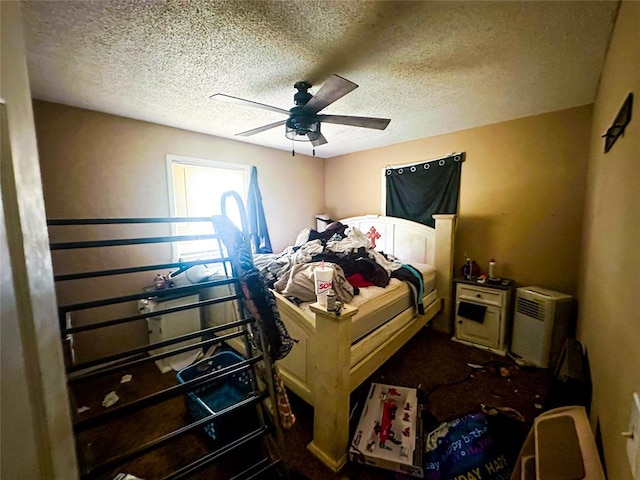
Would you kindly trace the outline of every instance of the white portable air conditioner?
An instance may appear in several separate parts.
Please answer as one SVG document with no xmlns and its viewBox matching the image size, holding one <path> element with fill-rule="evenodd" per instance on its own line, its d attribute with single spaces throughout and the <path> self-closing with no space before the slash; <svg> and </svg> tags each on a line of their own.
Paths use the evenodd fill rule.
<svg viewBox="0 0 640 480">
<path fill-rule="evenodd" d="M 540 287 L 532 286 L 517 288 L 516 292 L 514 322 L 511 343 L 511 352 L 524 363 L 544 368 L 555 366 L 558 360 L 569 331 L 569 327 L 572 297 L 566 294 L 549 290 Z"/>
</svg>

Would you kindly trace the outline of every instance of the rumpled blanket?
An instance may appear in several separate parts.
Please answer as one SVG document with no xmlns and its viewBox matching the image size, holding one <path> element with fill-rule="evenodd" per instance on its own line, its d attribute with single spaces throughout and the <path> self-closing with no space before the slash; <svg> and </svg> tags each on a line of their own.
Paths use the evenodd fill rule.
<svg viewBox="0 0 640 480">
<path fill-rule="evenodd" d="M 315 288 L 314 270 L 323 263 L 313 263 L 309 264 L 296 264 L 290 271 L 288 276 L 282 278 L 274 284 L 274 288 L 280 293 L 288 297 L 293 297 L 303 301 L 315 301 L 316 297 Z M 325 267 L 333 268 L 333 289 L 338 299 L 344 302 L 351 301 L 355 293 L 354 287 L 348 282 L 341 267 L 335 264 L 329 263 L 324 263 Z"/>
<path fill-rule="evenodd" d="M 380 286 L 387 286 L 391 273 L 402 267 L 402 263 L 374 250 L 364 233 L 355 227 L 348 227 L 337 223 L 330 235 L 314 235 L 312 230 L 306 229 L 298 235 L 295 245 L 287 247 L 282 253 L 254 255 L 253 263 L 262 274 L 269 287 L 286 296 L 301 301 L 313 301 L 316 297 L 312 272 L 318 262 L 324 261 L 334 264 L 334 288 L 337 298 L 345 302 L 350 301 L 357 292 L 348 282 L 345 277 L 357 271 L 365 274 L 365 278 Z"/>
</svg>

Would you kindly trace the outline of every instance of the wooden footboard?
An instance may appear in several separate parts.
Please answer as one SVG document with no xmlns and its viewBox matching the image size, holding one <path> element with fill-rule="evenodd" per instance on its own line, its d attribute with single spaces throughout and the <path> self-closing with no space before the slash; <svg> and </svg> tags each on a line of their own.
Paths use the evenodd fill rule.
<svg viewBox="0 0 640 480">
<path fill-rule="evenodd" d="M 349 408 L 350 394 L 397 351 L 441 310 L 442 300 L 438 295 L 432 295 L 432 303 L 425 305 L 425 315 L 416 315 L 414 308 L 404 311 L 386 325 L 393 333 L 385 335 L 384 326 L 354 345 L 350 343 L 352 317 L 358 312 L 357 308 L 347 307 L 337 316 L 318 304 L 312 304 L 310 308 L 315 313 L 315 323 L 303 311 L 280 295 L 275 292 L 281 317 L 290 335 L 299 340 L 288 356 L 277 362 L 280 372 L 288 388 L 314 407 L 314 431 L 313 440 L 307 448 L 333 471 L 339 471 L 347 460 L 347 449 L 349 442 Z"/>
<path fill-rule="evenodd" d="M 352 307 L 345 307 L 339 315 L 328 311 L 322 306 L 316 303 L 309 308 L 316 314 L 315 336 L 310 344 L 308 360 L 311 372 L 310 387 L 312 393 L 314 412 L 313 439 L 307 448 L 326 465 L 335 472 L 339 471 L 347 461 L 347 450 L 349 439 L 350 375 L 351 353 L 351 326 L 352 318 L 358 310 Z"/>
<path fill-rule="evenodd" d="M 287 387 L 306 402 L 314 407 L 314 429 L 313 440 L 307 448 L 334 472 L 340 470 L 347 460 L 347 451 L 349 443 L 349 426 L 350 394 L 383 364 L 436 315 L 442 309 L 443 299 L 435 292 L 426 298 L 430 303 L 425 303 L 425 315 L 416 315 L 414 308 L 406 310 L 355 344 L 351 346 L 351 328 L 353 316 L 359 312 L 357 308 L 346 306 L 338 316 L 318 304 L 312 304 L 311 308 L 316 320 L 310 318 L 304 311 L 278 293 L 274 291 L 280 316 L 292 338 L 297 340 L 290 353 L 283 359 L 276 362 Z M 242 343 L 234 339 L 229 342 L 231 346 L 241 352 L 245 349 Z"/>
</svg>

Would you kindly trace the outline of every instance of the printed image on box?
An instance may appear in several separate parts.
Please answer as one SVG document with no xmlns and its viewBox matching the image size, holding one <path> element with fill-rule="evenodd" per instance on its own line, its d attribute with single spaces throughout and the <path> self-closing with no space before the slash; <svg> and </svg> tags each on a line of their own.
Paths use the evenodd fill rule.
<svg viewBox="0 0 640 480">
<path fill-rule="evenodd" d="M 421 462 L 415 460 L 416 453 L 420 453 L 420 448 L 416 449 L 416 444 L 419 409 L 416 389 L 372 383 L 368 396 L 350 448 L 350 457 L 352 461 L 371 465 L 419 477 L 423 476 Z"/>
</svg>

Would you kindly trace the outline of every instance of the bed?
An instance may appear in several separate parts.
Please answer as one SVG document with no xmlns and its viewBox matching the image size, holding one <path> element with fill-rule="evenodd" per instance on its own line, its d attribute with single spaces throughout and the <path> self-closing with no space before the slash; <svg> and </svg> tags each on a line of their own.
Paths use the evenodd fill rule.
<svg viewBox="0 0 640 480">
<path fill-rule="evenodd" d="M 435 228 L 397 218 L 373 215 L 367 215 L 339 220 L 345 226 L 354 227 L 366 236 L 374 249 L 396 258 L 420 270 L 424 279 L 423 314 L 419 314 L 415 301 L 416 296 L 406 281 L 392 279 L 387 287 L 366 287 L 349 302 L 344 305 L 339 316 L 313 301 L 298 305 L 273 289 L 280 316 L 290 334 L 297 342 L 287 356 L 276 363 L 287 387 L 306 402 L 314 407 L 314 434 L 308 449 L 333 471 L 339 471 L 346 462 L 349 439 L 349 424 L 350 394 L 413 336 L 440 313 L 433 327 L 448 332 L 453 267 L 452 263 L 455 215 L 435 215 Z M 375 294 L 369 294 L 371 289 L 379 289 Z M 241 350 L 242 345 L 232 345 Z"/>
</svg>

